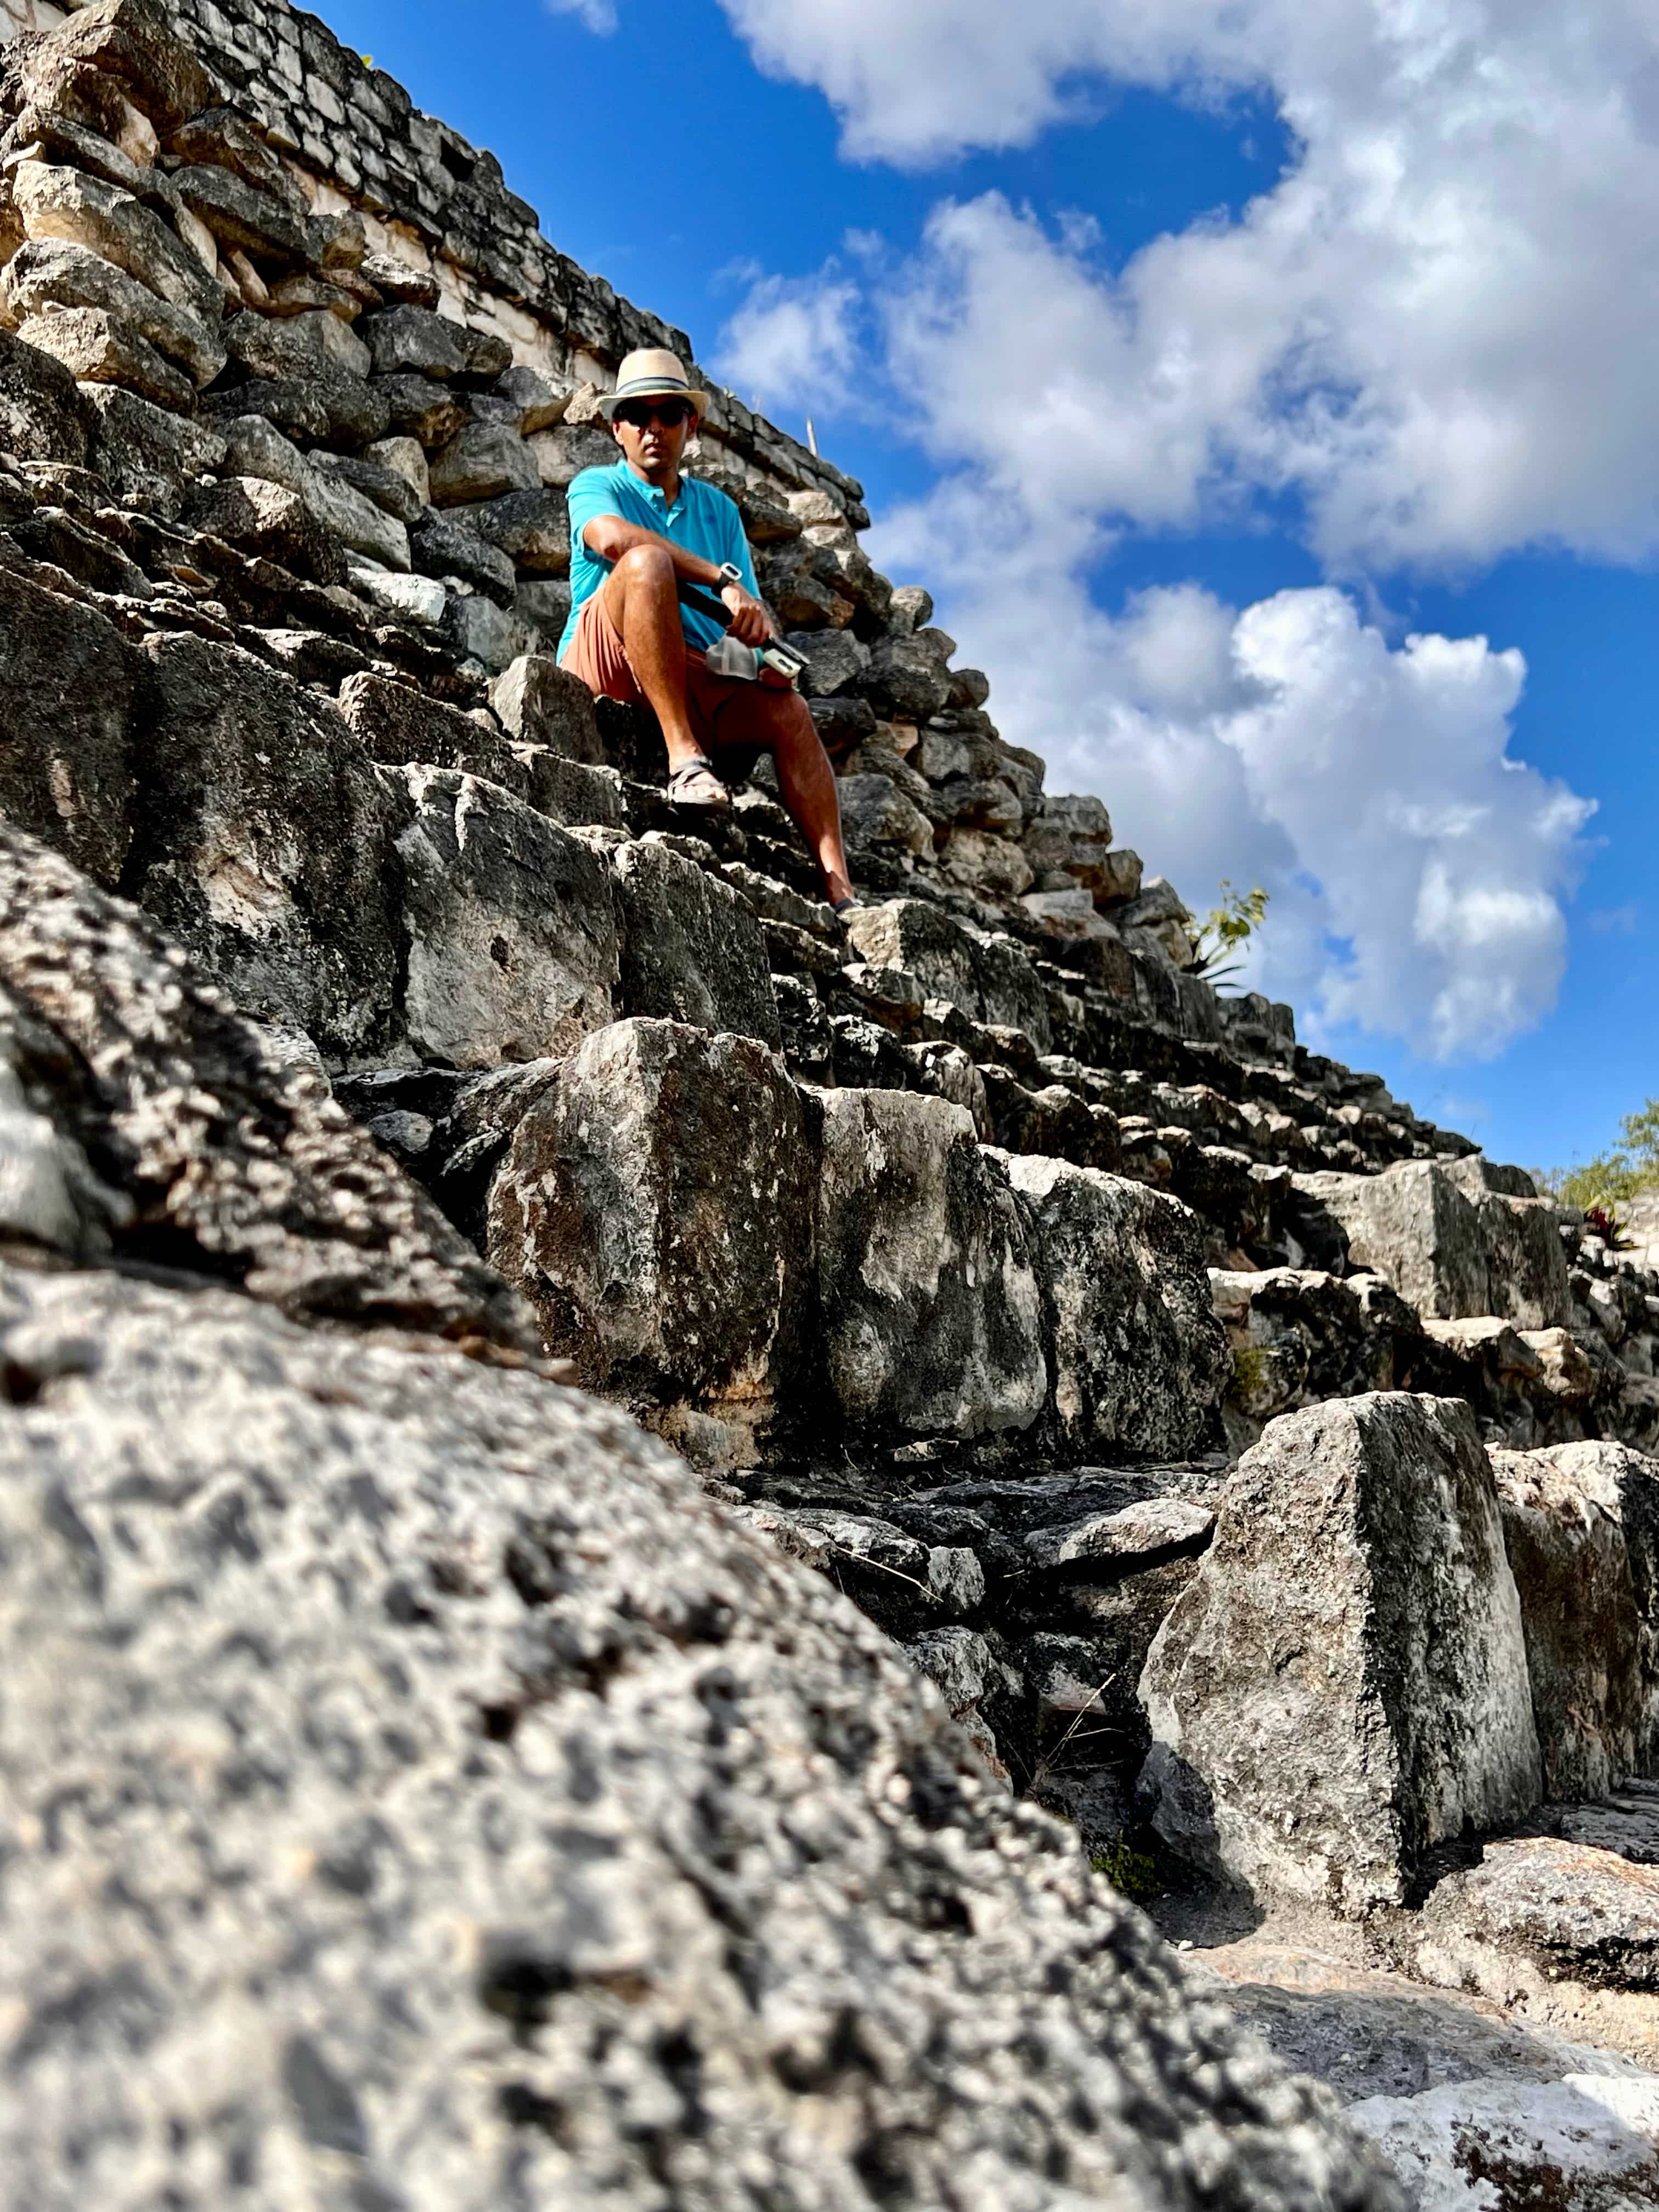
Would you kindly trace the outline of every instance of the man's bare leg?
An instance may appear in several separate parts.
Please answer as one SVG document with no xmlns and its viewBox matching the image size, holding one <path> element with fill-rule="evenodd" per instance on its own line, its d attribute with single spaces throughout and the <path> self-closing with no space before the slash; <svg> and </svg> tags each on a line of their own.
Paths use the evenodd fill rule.
<svg viewBox="0 0 1659 2212">
<path fill-rule="evenodd" d="M 687 708 L 686 653 L 672 560 L 665 548 L 640 544 L 621 556 L 601 588 L 605 611 L 622 641 L 632 672 L 659 724 L 672 770 L 701 754 L 702 748 L 692 732 Z"/>
<path fill-rule="evenodd" d="M 782 803 L 801 831 L 824 877 L 826 896 L 833 905 L 852 895 L 842 831 L 836 780 L 806 705 L 797 694 L 757 689 L 753 694 L 732 702 L 720 714 L 720 733 L 723 742 L 762 744 L 773 754 Z"/>
</svg>

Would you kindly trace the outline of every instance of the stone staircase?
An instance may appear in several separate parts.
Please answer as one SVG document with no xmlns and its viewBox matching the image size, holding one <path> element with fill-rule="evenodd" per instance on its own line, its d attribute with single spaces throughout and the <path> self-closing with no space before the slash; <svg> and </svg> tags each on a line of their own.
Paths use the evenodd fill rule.
<svg viewBox="0 0 1659 2212">
<path fill-rule="evenodd" d="M 1363 1966 L 1510 2006 L 1550 2033 L 1656 2062 L 1650 1797 L 1659 1752 L 1659 1283 L 1508 1169 L 1296 1040 L 1289 1008 L 1217 994 L 1195 969 L 1188 909 L 1113 837 L 1100 801 L 1045 793 L 1043 763 L 1002 738 L 920 586 L 893 586 L 861 553 L 860 488 L 731 405 L 706 465 L 738 498 L 836 769 L 863 909 L 839 926 L 764 773 L 696 835 L 666 805 L 650 719 L 592 702 L 550 657 L 568 602 L 562 485 L 595 455 L 593 326 L 569 308 L 560 371 L 467 319 L 396 226 L 331 204 L 191 8 L 170 28 L 134 0 L 106 0 L 8 50 L 0 361 L 1 1003 L 10 1103 L 73 1131 L 86 1173 L 0 1187 L 9 1250 L 236 1282 L 300 1318 L 415 1329 L 579 1383 L 674 1447 L 732 1518 L 843 1590 L 934 1685 L 998 1784 L 1067 1818 L 1097 1863 L 1199 1929 L 1289 1911 L 1303 1940 L 1368 1945 Z M 127 1096 L 166 990 L 107 1031 L 82 1019 L 119 933 L 102 894 L 130 902 L 173 946 L 258 1024 L 262 1090 L 216 1079 L 204 1127 L 264 1130 L 278 1069 L 338 1134 L 325 1091 L 374 1142 L 283 1189 L 305 1256 L 270 1290 L 265 1220 L 207 1241 L 155 1120 L 191 1096 L 188 1064 Z M 70 981 L 31 938 L 30 914 L 78 915 Z M 645 326 L 611 301 L 611 350 Z M 212 1030 L 215 1068 L 251 1050 Z"/>
</svg>

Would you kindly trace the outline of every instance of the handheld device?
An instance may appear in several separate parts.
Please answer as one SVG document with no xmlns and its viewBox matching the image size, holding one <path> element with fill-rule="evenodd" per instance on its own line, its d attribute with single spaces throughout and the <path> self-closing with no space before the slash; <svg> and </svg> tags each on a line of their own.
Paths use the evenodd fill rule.
<svg viewBox="0 0 1659 2212">
<path fill-rule="evenodd" d="M 804 657 L 779 639 L 770 639 L 759 647 L 748 646 L 727 634 L 705 651 L 705 665 L 714 672 L 744 681 L 766 681 L 765 671 L 774 683 L 797 688 L 806 665 Z M 682 581 L 678 594 L 686 605 L 730 630 L 731 614 L 723 603 L 693 585 Z"/>
</svg>

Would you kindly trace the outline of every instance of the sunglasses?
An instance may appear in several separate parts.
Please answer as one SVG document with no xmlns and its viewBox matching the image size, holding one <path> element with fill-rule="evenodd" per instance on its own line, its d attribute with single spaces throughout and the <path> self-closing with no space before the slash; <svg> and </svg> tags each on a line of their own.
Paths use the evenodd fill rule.
<svg viewBox="0 0 1659 2212">
<path fill-rule="evenodd" d="M 630 401 L 619 404 L 614 410 L 612 420 L 641 428 L 653 421 L 669 428 L 681 425 L 691 418 L 693 410 L 686 401 L 671 399 L 659 402 Z"/>
</svg>

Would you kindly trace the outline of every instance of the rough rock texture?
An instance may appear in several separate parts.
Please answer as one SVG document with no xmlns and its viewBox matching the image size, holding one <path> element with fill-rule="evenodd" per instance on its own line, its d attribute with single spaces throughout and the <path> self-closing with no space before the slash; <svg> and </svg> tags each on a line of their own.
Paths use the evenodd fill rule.
<svg viewBox="0 0 1659 2212">
<path fill-rule="evenodd" d="M 1558 1800 L 1603 1796 L 1627 1775 L 1650 1768 L 1659 1726 L 1659 1668 L 1652 1611 L 1656 1536 L 1659 1534 L 1659 1470 L 1652 1461 L 1616 1444 L 1585 1443 L 1541 1452 L 1492 1454 L 1508 1553 L 1520 1596 L 1546 1795 Z"/>
<path fill-rule="evenodd" d="M 781 1044 L 781 1030 L 764 937 L 746 902 L 732 888 L 652 836 L 619 845 L 612 856 L 622 942 L 618 999 L 620 1011 L 753 1036 L 771 1048 Z"/>
<path fill-rule="evenodd" d="M 1540 1770 L 1519 1605 L 1504 1547 L 1496 1486 L 1468 1409 L 1458 1402 L 1380 1393 L 1284 1417 L 1241 1462 L 1224 1497 L 1213 1546 L 1152 1646 L 1140 1691 L 1155 1741 L 1145 1778 L 1163 1834 L 1247 1886 L 1319 1899 L 1349 1915 L 1406 1899 L 1427 1871 L 1435 1847 L 1525 1813 L 1539 1801 Z"/>
<path fill-rule="evenodd" d="M 97 890 L 60 859 L 0 824 L 0 1059 L 9 1064 L 17 1089 L 96 1171 L 80 1194 L 81 1242 L 90 1226 L 95 1248 L 232 1283 L 297 1316 L 332 1316 L 523 1346 L 535 1343 L 526 1310 L 375 1146 L 333 1104 L 319 1068 L 294 1058 L 247 1020 L 143 916 Z M 61 1246 L 60 1236 L 35 1224 L 37 1240 Z"/>
<path fill-rule="evenodd" d="M 550 1351 L 574 1359 L 578 1377 L 630 1405 L 703 1462 L 749 1465 L 773 1424 L 801 1419 L 812 1291 L 813 1160 L 795 1090 L 774 1056 L 748 1037 L 710 1035 L 670 1021 L 629 1019 L 602 1030 L 562 1065 L 556 1084 L 520 1121 L 489 1199 L 489 1252 L 535 1302 Z"/>
<path fill-rule="evenodd" d="M 935 1700 L 823 1582 L 736 1531 L 622 1418 L 531 1379 L 298 1334 L 235 1297 L 4 1273 L 0 1306 L 7 1370 L 34 1377 L 36 1395 L 0 1417 L 0 1629 L 8 1691 L 0 1726 L 13 1815 L 3 1917 L 8 2095 L 0 2106 L 0 2151 L 15 2200 L 40 2209 L 216 2201 L 251 2188 L 270 2206 L 546 2207 L 857 2203 L 874 2180 L 888 2204 L 1392 2207 L 1402 2200 L 1320 2101 L 1185 1994 L 1168 1956 L 1041 1814 L 1011 1813 Z"/>
<path fill-rule="evenodd" d="M 1229 1366 L 1221 1332 L 1211 1312 L 1208 1285 L 1193 1217 L 1176 1201 L 1120 1178 L 1048 1159 L 1018 1158 L 1006 1162 L 1010 1183 L 1025 1204 L 1032 1226 L 1052 1354 L 1055 1419 L 1066 1448 L 1073 1454 L 1114 1443 L 1144 1458 L 1175 1457 L 1201 1446 L 1215 1419 Z"/>
<path fill-rule="evenodd" d="M 403 917 L 409 938 L 403 1012 L 410 1042 L 422 1057 L 460 1067 L 481 1068 L 567 1050 L 611 1019 L 617 964 L 616 930 L 604 861 L 580 842 L 491 784 L 454 771 L 414 768 L 402 771 L 412 814 L 396 840 L 404 876 Z"/>
<path fill-rule="evenodd" d="M 836 1091 L 822 1097 L 823 1171 L 818 1200 L 817 1268 L 829 1378 L 849 1429 L 903 1437 L 945 1433 L 969 1437 L 1028 1427 L 1042 1411 L 1046 1392 L 1041 1300 L 1028 1228 L 1000 1164 L 978 1146 L 969 1115 L 943 1101 L 887 1091 Z"/>
</svg>

